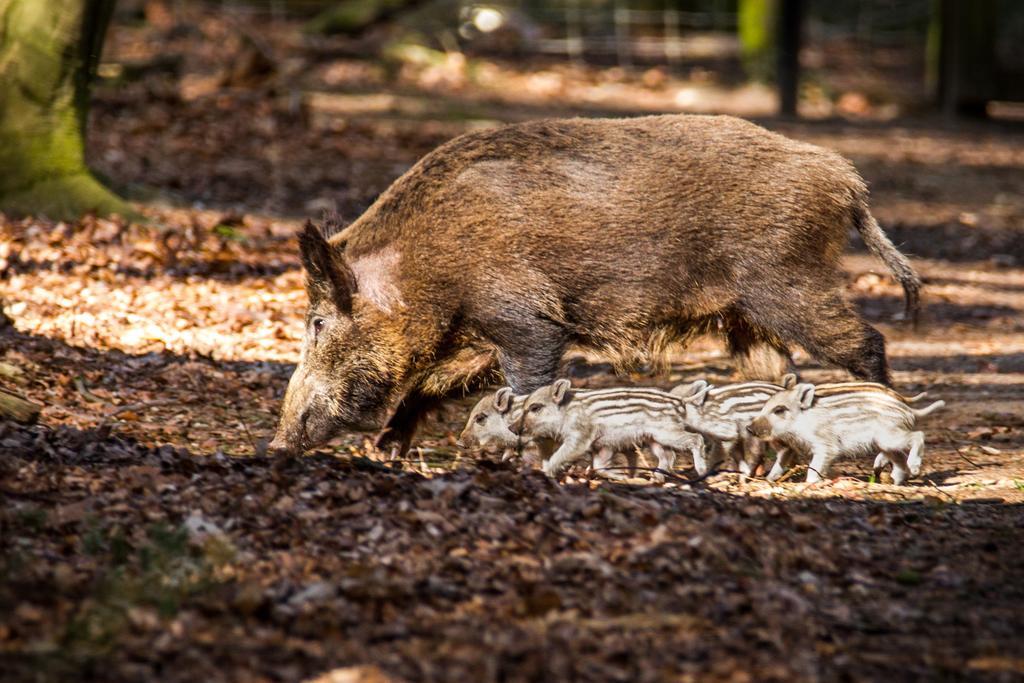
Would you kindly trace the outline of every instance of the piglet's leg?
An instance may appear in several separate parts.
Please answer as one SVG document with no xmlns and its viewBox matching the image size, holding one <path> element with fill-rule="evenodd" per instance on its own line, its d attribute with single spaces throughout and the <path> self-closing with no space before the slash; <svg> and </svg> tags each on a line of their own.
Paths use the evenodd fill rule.
<svg viewBox="0 0 1024 683">
<path fill-rule="evenodd" d="M 754 437 L 740 439 L 737 445 L 735 457 L 738 463 L 738 467 L 741 473 L 746 476 L 751 477 L 755 476 L 763 460 L 764 450 L 764 442 Z"/>
<path fill-rule="evenodd" d="M 673 449 L 666 447 L 659 443 L 652 441 L 650 447 L 658 462 L 657 466 L 659 470 L 671 473 L 674 468 L 676 453 Z M 655 472 L 651 478 L 658 483 L 663 483 L 665 479 L 663 472 Z"/>
<path fill-rule="evenodd" d="M 873 468 L 874 477 L 876 481 L 880 481 L 880 477 L 885 467 L 890 461 L 886 454 L 883 452 L 879 452 L 874 461 Z"/>
<path fill-rule="evenodd" d="M 795 455 L 793 450 L 784 446 L 780 446 L 776 448 L 776 459 L 767 477 L 768 481 L 777 481 L 792 465 Z"/>
<path fill-rule="evenodd" d="M 628 471 L 628 477 L 633 478 L 637 477 L 637 468 L 640 455 L 639 449 L 634 447 L 626 450 L 625 455 L 627 461 Z"/>
<path fill-rule="evenodd" d="M 593 461 L 593 470 L 596 475 L 604 478 L 618 480 L 626 478 L 622 473 L 612 469 L 609 469 L 612 464 L 615 450 L 605 445 L 605 447 L 600 448 Z"/>
<path fill-rule="evenodd" d="M 714 468 L 724 459 L 724 455 L 727 451 L 727 446 L 723 445 L 723 442 L 715 440 L 711 444 L 710 449 L 702 449 L 698 456 L 697 452 L 691 451 L 694 455 L 694 467 L 697 475 L 704 476 Z"/>
<path fill-rule="evenodd" d="M 543 469 L 546 475 L 553 478 L 560 472 L 563 467 L 584 455 L 589 449 L 592 444 L 592 439 L 586 438 L 574 434 L 566 437 L 558 448 L 549 459 L 544 462 Z"/>
<path fill-rule="evenodd" d="M 907 457 L 902 451 L 892 451 L 887 454 L 889 459 L 893 463 L 892 478 L 895 485 L 903 485 L 909 477 Z"/>
<path fill-rule="evenodd" d="M 925 438 L 924 433 L 920 431 L 910 433 L 910 441 L 911 445 L 907 461 L 908 469 L 911 476 L 917 476 L 920 474 L 924 451 Z"/>
<path fill-rule="evenodd" d="M 707 470 L 706 459 L 706 447 L 703 437 L 697 434 L 689 434 L 689 448 L 695 469 L 697 469 L 697 464 L 699 461 L 704 463 L 704 469 Z"/>
<path fill-rule="evenodd" d="M 829 450 L 820 447 L 813 450 L 811 461 L 808 467 L 808 473 L 805 481 L 809 483 L 816 483 L 829 476 L 831 463 L 835 457 L 835 453 Z"/>
</svg>

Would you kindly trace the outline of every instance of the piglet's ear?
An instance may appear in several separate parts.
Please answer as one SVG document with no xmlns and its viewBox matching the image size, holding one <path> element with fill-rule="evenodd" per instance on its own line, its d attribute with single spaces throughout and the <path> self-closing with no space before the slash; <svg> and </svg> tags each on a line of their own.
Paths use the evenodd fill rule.
<svg viewBox="0 0 1024 683">
<path fill-rule="evenodd" d="M 788 389 L 794 387 L 797 383 L 797 375 L 794 373 L 787 373 L 782 377 L 781 384 L 783 388 Z"/>
<path fill-rule="evenodd" d="M 303 231 L 298 235 L 302 262 L 306 272 L 305 284 L 311 304 L 326 299 L 334 303 L 341 312 L 350 313 L 352 305 L 352 298 L 356 291 L 356 280 L 340 249 L 330 244 L 311 221 L 307 221 Z"/>
<path fill-rule="evenodd" d="M 554 402 L 558 405 L 565 403 L 569 397 L 569 391 L 571 387 L 571 382 L 567 379 L 558 379 L 553 385 L 552 395 Z"/>
<path fill-rule="evenodd" d="M 499 413 L 503 414 L 508 412 L 512 405 L 513 392 L 511 388 L 505 387 L 496 392 L 493 402 L 494 407 Z"/>
<path fill-rule="evenodd" d="M 708 394 L 713 387 L 712 385 L 707 385 L 705 382 L 705 386 L 701 388 L 695 393 L 686 398 L 684 402 L 697 406 L 703 405 L 706 401 Z"/>
<path fill-rule="evenodd" d="M 692 399 L 699 399 L 699 404 L 703 403 L 706 396 L 707 391 L 710 387 L 706 380 L 701 379 L 695 381 L 688 385 L 681 385 L 672 389 L 670 393 L 689 402 L 696 402 Z"/>
<path fill-rule="evenodd" d="M 815 391 L 815 386 L 812 384 L 807 383 L 797 385 L 795 388 L 796 393 L 800 406 L 805 409 L 811 407 L 814 399 Z"/>
</svg>

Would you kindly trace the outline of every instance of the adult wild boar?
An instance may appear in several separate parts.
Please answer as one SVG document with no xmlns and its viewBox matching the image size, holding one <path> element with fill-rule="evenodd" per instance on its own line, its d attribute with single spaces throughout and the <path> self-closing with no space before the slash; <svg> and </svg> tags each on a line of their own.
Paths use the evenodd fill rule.
<svg viewBox="0 0 1024 683">
<path fill-rule="evenodd" d="M 839 261 L 851 225 L 904 286 L 908 311 L 915 311 L 920 280 L 868 211 L 866 186 L 848 160 L 821 148 L 789 139 L 742 120 L 725 116 L 674 115 L 612 120 L 573 119 L 531 122 L 463 135 L 439 147 L 392 184 L 362 216 L 341 231 L 329 224 L 323 234 L 309 223 L 299 238 L 309 300 L 303 353 L 288 386 L 274 447 L 297 452 L 317 445 L 343 430 L 383 429 L 378 442 L 404 451 L 427 405 L 482 378 L 497 379 L 496 368 L 518 395 L 552 382 L 563 353 L 571 344 L 603 351 L 624 363 L 655 357 L 668 343 L 719 329 L 741 364 L 763 347 L 787 359 L 789 345 L 798 344 L 819 360 L 845 368 L 857 378 L 889 383 L 884 340 L 844 299 Z"/>
</svg>

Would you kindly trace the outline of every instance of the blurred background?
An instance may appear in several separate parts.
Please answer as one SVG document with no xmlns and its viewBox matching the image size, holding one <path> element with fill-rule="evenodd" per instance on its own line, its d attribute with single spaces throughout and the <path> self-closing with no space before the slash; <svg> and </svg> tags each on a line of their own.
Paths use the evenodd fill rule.
<svg viewBox="0 0 1024 683">
<path fill-rule="evenodd" d="M 304 302 L 294 236 L 301 221 L 332 209 L 352 221 L 423 155 L 462 132 L 542 117 L 639 115 L 669 112 L 722 113 L 746 117 L 780 133 L 833 149 L 851 159 L 870 185 L 873 211 L 891 237 L 929 279 L 925 316 L 977 344 L 981 367 L 1024 368 L 1021 310 L 1013 302 L 1024 254 L 1024 3 L 1008 0 L 522 0 L 486 3 L 445 0 L 0 0 L 0 193 L 0 299 L 19 330 L 81 346 L 284 364 L 275 370 L 284 378 L 299 350 Z M 899 290 L 861 251 L 847 258 L 851 296 L 887 334 L 897 369 L 958 367 L 947 347 L 931 349 L 893 321 L 900 311 Z M 282 384 L 275 384 L 254 422 L 269 430 Z M 928 359 L 907 366 L 900 354 Z"/>
<path fill-rule="evenodd" d="M 582 0 L 479 2 L 444 0 L 0 0 L 0 678 L 15 680 L 292 681 L 355 662 L 370 662 L 410 680 L 618 680 L 679 676 L 679 680 L 1008 680 L 1023 673 L 1024 556 L 1024 11 L 1022 0 Z M 727 113 L 851 158 L 870 186 L 872 212 L 924 279 L 922 325 L 902 320 L 902 290 L 854 237 L 842 261 L 847 296 L 885 336 L 896 388 L 945 400 L 947 407 L 928 426 L 927 470 L 910 488 L 874 484 L 869 458 L 843 462 L 843 478 L 817 490 L 719 474 L 703 493 L 573 488 L 555 499 L 549 486 L 455 447 L 474 396 L 440 406 L 424 424 L 409 459 L 383 464 L 362 433 L 343 434 L 316 456 L 285 462 L 262 457 L 302 343 L 307 302 L 295 236 L 305 219 L 333 209 L 352 221 L 424 154 L 465 131 L 542 117 L 639 115 L 666 112 Z M 572 356 L 565 366 L 579 386 L 668 386 L 702 377 L 719 384 L 732 381 L 734 367 L 718 337 L 706 337 L 672 354 L 666 373 L 645 367 L 617 376 L 597 356 Z M 797 351 L 800 372 L 813 383 L 847 378 Z"/>
<path fill-rule="evenodd" d="M 17 325 L 36 334 L 138 352 L 159 349 L 240 359 L 290 361 L 298 349 L 303 298 L 293 237 L 300 220 L 334 209 L 352 221 L 421 156 L 462 132 L 540 117 L 629 116 L 668 112 L 726 113 L 746 117 L 779 132 L 836 150 L 851 159 L 870 184 L 873 210 L 893 240 L 925 269 L 974 268 L 1012 275 L 1024 257 L 1024 3 L 1003 0 L 577 0 L 481 2 L 449 0 L 0 0 L 5 29 L 0 38 L 0 294 Z M 1020 322 L 1005 293 L 952 291 L 927 305 L 933 319 L 987 327 L 986 334 L 1017 329 Z M 899 312 L 898 290 L 866 259 L 850 285 L 868 316 L 885 321 Z M 176 312 L 160 308 L 172 288 L 181 301 Z M 218 278 L 235 280 L 211 306 Z"/>
<path fill-rule="evenodd" d="M 84 149 L 94 170 L 123 197 L 224 204 L 293 216 L 335 207 L 352 218 L 413 161 L 445 139 L 474 128 L 545 116 L 694 112 L 879 126 L 922 122 L 946 131 L 959 118 L 1020 122 L 1024 108 L 1024 4 L 1010 0 L 829 0 L 570 0 L 475 3 L 461 0 L 76 0 L 6 0 L 14 25 L 50 33 L 51 49 L 70 55 L 57 65 L 76 97 L 58 98 L 52 88 L 37 98 L 53 103 L 75 100 L 81 118 L 90 99 L 94 105 Z M 0 209 L 70 218 L 90 208 L 126 210 L 113 198 L 38 189 L 25 198 L 27 179 L 0 181 Z M 49 110 L 0 106 L 0 130 L 16 130 L 0 159 L 8 169 L 38 165 L 49 142 L 18 154 L 13 148 L 56 116 Z M 16 61 L 3 67 L 9 81 L 38 82 L 24 53 L 15 53 L 13 33 L 2 49 Z M 30 6 L 38 13 L 71 18 L 33 28 Z M 80 64 L 85 74 L 68 78 Z"/>
</svg>

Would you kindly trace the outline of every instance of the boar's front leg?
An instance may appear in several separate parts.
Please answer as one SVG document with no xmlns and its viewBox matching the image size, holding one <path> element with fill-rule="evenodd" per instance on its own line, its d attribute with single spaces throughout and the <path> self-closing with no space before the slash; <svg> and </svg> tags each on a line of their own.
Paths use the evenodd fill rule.
<svg viewBox="0 0 1024 683">
<path fill-rule="evenodd" d="M 796 371 L 790 351 L 780 342 L 773 343 L 767 340 L 767 335 L 759 333 L 739 316 L 727 317 L 727 341 L 728 349 L 735 363 L 738 376 L 753 380 L 779 381 L 787 373 Z"/>
<path fill-rule="evenodd" d="M 427 395 L 415 390 L 401 400 L 382 431 L 376 436 L 375 447 L 382 451 L 389 452 L 391 459 L 400 458 L 406 454 L 419 423 L 425 413 L 442 402 L 444 397 Z"/>
<path fill-rule="evenodd" d="M 561 327 L 547 319 L 531 317 L 526 320 L 504 326 L 494 336 L 498 351 L 498 359 L 507 384 L 518 394 L 529 393 L 554 381 L 567 343 L 567 335 Z"/>
</svg>

